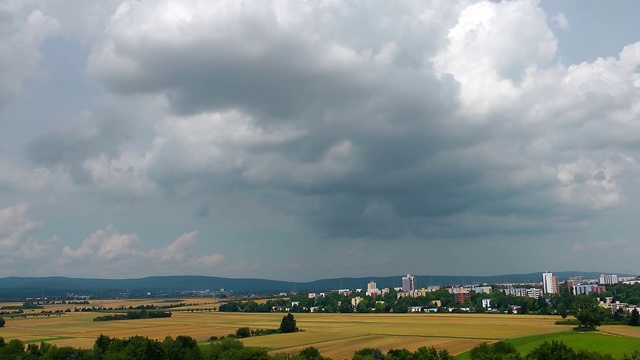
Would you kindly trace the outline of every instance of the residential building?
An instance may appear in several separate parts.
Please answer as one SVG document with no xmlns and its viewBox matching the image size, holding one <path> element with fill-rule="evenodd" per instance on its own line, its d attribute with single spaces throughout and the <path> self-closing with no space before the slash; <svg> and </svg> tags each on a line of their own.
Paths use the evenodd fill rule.
<svg viewBox="0 0 640 360">
<path fill-rule="evenodd" d="M 397 292 L 397 298 L 399 299 L 403 297 L 423 297 L 428 295 L 426 294 L 433 291 L 423 288 L 421 289 L 413 290 L 408 292 L 400 291 Z"/>
<path fill-rule="evenodd" d="M 618 282 L 618 276 L 616 275 L 609 275 L 601 274 L 599 280 L 599 284 L 602 285 L 610 285 L 617 284 Z"/>
<path fill-rule="evenodd" d="M 567 288 L 571 292 L 573 287 L 583 284 L 584 281 L 582 276 L 572 276 L 571 278 L 570 276 L 566 283 L 567 287 Z"/>
<path fill-rule="evenodd" d="M 486 309 L 490 309 L 491 307 L 491 299 L 489 298 L 486 298 L 482 299 L 482 307 Z"/>
<path fill-rule="evenodd" d="M 456 292 L 452 295 L 454 295 L 455 302 L 459 304 L 463 304 L 468 300 L 470 299 L 470 293 L 468 292 Z"/>
<path fill-rule="evenodd" d="M 588 295 L 594 293 L 604 293 L 606 290 L 605 286 L 593 284 L 581 284 L 583 285 L 578 285 L 574 286 L 572 290 L 574 295 Z"/>
<path fill-rule="evenodd" d="M 558 294 L 558 280 L 557 276 L 552 276 L 554 275 L 550 272 L 545 272 L 542 276 L 543 290 L 545 294 Z"/>
<path fill-rule="evenodd" d="M 477 293 L 482 293 L 489 294 L 493 291 L 492 290 L 491 286 L 482 286 L 480 287 L 475 287 L 474 290 Z"/>
<path fill-rule="evenodd" d="M 412 291 L 417 289 L 416 277 L 408 274 L 406 277 L 402 277 L 402 290 L 406 292 Z"/>
<path fill-rule="evenodd" d="M 506 289 L 502 289 L 502 292 L 506 293 L 505 294 L 505 295 L 517 297 L 525 297 L 538 298 L 542 297 L 542 293 L 541 289 L 535 288 L 508 288 Z"/>
<path fill-rule="evenodd" d="M 463 293 L 469 293 L 470 291 L 470 290 L 464 287 L 452 287 L 448 289 L 448 291 L 450 294 Z"/>
<path fill-rule="evenodd" d="M 368 296 L 375 297 L 378 295 L 380 295 L 381 291 L 377 288 L 377 284 L 373 281 L 372 281 L 368 283 L 367 288 L 366 295 Z"/>
<path fill-rule="evenodd" d="M 351 299 L 351 303 L 354 309 L 355 309 L 362 300 L 362 298 L 358 296 Z"/>
</svg>

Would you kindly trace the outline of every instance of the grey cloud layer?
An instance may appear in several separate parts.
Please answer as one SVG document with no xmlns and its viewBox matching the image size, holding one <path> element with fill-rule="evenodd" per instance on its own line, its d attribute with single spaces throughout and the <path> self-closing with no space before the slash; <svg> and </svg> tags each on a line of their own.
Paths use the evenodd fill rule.
<svg viewBox="0 0 640 360">
<path fill-rule="evenodd" d="M 542 249 L 567 236 L 565 251 L 596 259 L 596 249 L 626 248 L 614 254 L 638 254 L 638 245 L 610 219 L 613 213 L 635 219 L 640 130 L 640 43 L 627 44 L 616 56 L 577 64 L 565 64 L 557 54 L 564 48 L 557 32 L 571 30 L 573 17 L 543 12 L 540 1 L 398 1 L 394 2 L 262 1 L 248 5 L 235 1 L 73 1 L 9 0 L 0 7 L 0 125 L 25 126 L 11 142 L 21 149 L 0 149 L 0 274 L 72 274 L 78 268 L 90 276 L 101 276 L 92 264 L 118 277 L 187 273 L 233 276 L 295 276 L 315 278 L 352 272 L 364 276 L 379 268 L 381 272 L 447 272 L 451 253 L 465 260 L 498 254 L 515 259 L 511 247 L 535 239 Z M 83 99 L 82 112 L 64 119 L 20 123 L 18 99 L 30 108 L 27 79 L 46 81 L 47 63 L 57 61 L 44 48 L 60 45 L 58 37 L 82 50 L 68 56 L 86 56 L 86 68 L 69 74 L 85 78 L 72 80 L 102 88 Z M 528 254 L 515 261 L 541 266 L 562 261 Z M 478 264 L 486 271 L 509 271 L 492 264 Z M 410 255 L 390 250 L 390 246 L 415 249 Z M 326 237 L 350 240 L 327 245 Z M 50 116 L 45 107 L 32 112 Z M 10 120 L 2 110 L 12 110 Z"/>
<path fill-rule="evenodd" d="M 123 4 L 112 17 L 89 58 L 88 73 L 113 92 L 125 96 L 152 95 L 165 99 L 169 112 L 154 125 L 155 139 L 146 151 L 119 155 L 109 136 L 97 136 L 69 145 L 57 132 L 33 141 L 31 155 L 42 164 L 68 161 L 67 153 L 82 157 L 71 161 L 93 172 L 96 184 L 117 172 L 119 176 L 135 175 L 144 186 L 160 185 L 166 194 L 207 199 L 209 193 L 250 190 L 283 191 L 296 195 L 295 213 L 328 235 L 339 237 L 461 237 L 495 233 L 550 230 L 582 226 L 592 217 L 621 204 L 624 195 L 619 179 L 636 167 L 639 102 L 637 66 L 640 62 L 639 43 L 624 49 L 619 57 L 566 67 L 556 57 L 557 42 L 548 24 L 553 21 L 531 1 L 499 3 L 480 2 L 467 6 L 446 2 L 427 5 L 420 2 L 374 8 L 362 3 L 266 2 L 250 7 L 227 3 L 161 1 L 156 3 L 134 2 Z M 94 122 L 112 127 L 111 120 Z"/>
</svg>

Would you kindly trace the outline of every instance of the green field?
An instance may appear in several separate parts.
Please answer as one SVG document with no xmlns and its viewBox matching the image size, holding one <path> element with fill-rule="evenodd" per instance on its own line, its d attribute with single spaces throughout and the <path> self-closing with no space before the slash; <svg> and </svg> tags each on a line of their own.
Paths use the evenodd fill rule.
<svg viewBox="0 0 640 360">
<path fill-rule="evenodd" d="M 615 357 L 619 357 L 625 354 L 628 354 L 640 349 L 640 339 L 597 332 L 593 333 L 583 333 L 571 331 L 561 332 L 562 333 L 544 334 L 536 335 L 506 340 L 506 342 L 513 344 L 521 354 L 525 355 L 546 341 L 549 342 L 553 340 L 560 341 L 575 350 L 581 350 L 594 351 L 611 354 Z M 463 360 L 470 359 L 469 353 L 465 353 L 456 357 L 456 359 Z"/>
</svg>

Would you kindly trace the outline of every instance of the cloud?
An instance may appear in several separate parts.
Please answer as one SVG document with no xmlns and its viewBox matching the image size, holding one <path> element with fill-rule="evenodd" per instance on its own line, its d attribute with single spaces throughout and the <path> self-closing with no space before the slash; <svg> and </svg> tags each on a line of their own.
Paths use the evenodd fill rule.
<svg viewBox="0 0 640 360">
<path fill-rule="evenodd" d="M 78 249 L 74 250 L 67 246 L 62 249 L 62 255 L 61 262 L 64 263 L 75 260 L 91 261 L 96 260 L 100 261 L 121 259 L 125 257 L 142 255 L 133 248 L 140 240 L 136 234 L 120 234 L 113 226 L 109 225 L 103 230 L 99 230 L 92 234 L 84 240 Z"/>
<path fill-rule="evenodd" d="M 50 181 L 51 175 L 49 170 L 45 168 L 40 168 L 30 169 L 20 164 L 16 164 L 10 158 L 0 154 L 0 191 L 5 190 L 13 192 L 14 191 L 31 191 L 41 189 L 48 185 Z"/>
<path fill-rule="evenodd" d="M 21 92 L 23 82 L 26 78 L 43 75 L 38 66 L 40 52 L 39 48 L 43 41 L 58 32 L 59 26 L 58 22 L 28 2 L 17 0 L 4 1 L 0 13 L 0 64 L 0 109 Z"/>
<path fill-rule="evenodd" d="M 331 237 L 472 237 L 486 234 L 552 231 L 586 226 L 592 218 L 621 205 L 624 200 L 622 181 L 637 169 L 637 117 L 640 113 L 638 64 L 640 43 L 627 45 L 616 58 L 601 58 L 593 62 L 563 66 L 557 56 L 558 42 L 551 28 L 552 21 L 535 1 L 416 4 L 407 3 L 369 8 L 370 18 L 362 18 L 360 8 L 350 3 L 265 2 L 251 7 L 228 3 L 162 1 L 158 3 L 126 2 L 110 19 L 88 61 L 88 74 L 118 96 L 145 95 L 166 100 L 166 112 L 154 123 L 155 138 L 144 151 L 119 150 L 126 136 L 104 137 L 100 125 L 91 137 L 71 136 L 77 146 L 55 152 L 49 162 L 65 163 L 75 155 L 76 171 L 115 189 L 129 186 L 133 193 L 151 195 L 157 188 L 176 199 L 205 199 L 234 191 L 280 192 L 293 202 L 290 212 L 317 230 Z M 62 135 L 37 139 L 31 157 L 42 162 L 51 147 L 47 143 L 66 144 Z"/>
<path fill-rule="evenodd" d="M 47 256 L 56 247 L 59 240 L 57 236 L 42 240 L 38 239 L 37 235 L 41 230 L 44 224 L 39 221 L 30 219 L 28 216 L 29 205 L 25 203 L 21 203 L 6 208 L 0 209 L 0 269 L 6 274 L 12 274 L 26 272 L 30 272 L 29 267 L 34 265 L 33 261 L 40 261 Z"/>
<path fill-rule="evenodd" d="M 524 79 L 529 71 L 552 64 L 556 55 L 558 41 L 546 23 L 546 15 L 536 1 L 515 1 L 498 3 L 486 1 L 481 1 L 465 8 L 461 13 L 455 26 L 449 30 L 448 37 L 449 43 L 445 50 L 438 53 L 432 60 L 437 71 L 443 74 L 452 74 L 461 85 L 461 99 L 467 112 L 477 116 L 490 110 L 501 109 L 507 103 L 518 100 L 522 91 L 518 86 Z"/>
<path fill-rule="evenodd" d="M 110 277 L 133 277 L 143 275 L 173 274 L 193 271 L 199 272 L 205 269 L 219 268 L 224 262 L 226 258 L 220 254 L 211 254 L 193 258 L 192 254 L 196 246 L 198 231 L 193 231 L 180 236 L 167 246 L 146 251 L 141 249 L 142 241 L 136 233 L 122 234 L 113 225 L 109 225 L 104 229 L 96 231 L 87 237 L 78 248 L 74 249 L 68 246 L 62 247 L 61 254 L 57 261 L 58 268 L 63 272 L 70 267 L 91 264 L 94 269 L 89 275 L 94 276 L 105 276 L 105 271 L 108 271 Z"/>
<path fill-rule="evenodd" d="M 172 243 L 166 247 L 161 249 L 154 249 L 150 251 L 149 256 L 154 259 L 160 261 L 184 261 L 186 258 L 188 253 L 192 250 L 196 243 L 196 238 L 198 234 L 197 230 L 189 233 L 181 235 Z"/>
<path fill-rule="evenodd" d="M 62 166 L 72 174 L 77 182 L 84 182 L 88 181 L 82 167 L 83 162 L 87 159 L 98 156 L 103 155 L 112 157 L 116 155 L 119 147 L 130 138 L 133 130 L 132 122 L 122 108 L 112 103 L 97 105 L 93 111 L 87 112 L 65 124 L 33 139 L 28 148 L 28 154 L 35 164 L 51 167 Z"/>
<path fill-rule="evenodd" d="M 567 18 L 564 13 L 560 12 L 553 18 L 553 24 L 558 28 L 562 30 L 569 30 L 570 26 L 570 24 Z"/>
<path fill-rule="evenodd" d="M 640 254 L 640 247 L 626 239 L 617 239 L 619 240 L 607 241 L 595 241 L 587 243 L 578 243 L 574 244 L 571 250 L 572 253 L 579 253 L 583 256 L 608 254 L 606 255 L 617 259 L 634 257 Z"/>
</svg>

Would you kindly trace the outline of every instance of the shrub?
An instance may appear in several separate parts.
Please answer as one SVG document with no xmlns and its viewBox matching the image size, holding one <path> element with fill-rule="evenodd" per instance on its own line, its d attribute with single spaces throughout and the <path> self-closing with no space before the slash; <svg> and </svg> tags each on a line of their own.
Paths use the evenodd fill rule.
<svg viewBox="0 0 640 360">
<path fill-rule="evenodd" d="M 241 327 L 236 330 L 235 336 L 238 338 L 246 338 L 251 336 L 251 331 L 249 327 Z"/>
</svg>

